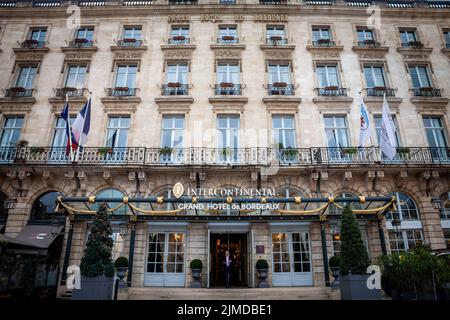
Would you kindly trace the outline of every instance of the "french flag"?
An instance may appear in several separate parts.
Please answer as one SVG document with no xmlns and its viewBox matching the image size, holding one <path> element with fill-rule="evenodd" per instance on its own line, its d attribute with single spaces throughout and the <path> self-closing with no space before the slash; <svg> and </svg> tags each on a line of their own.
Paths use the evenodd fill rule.
<svg viewBox="0 0 450 320">
<path fill-rule="evenodd" d="M 73 133 L 71 129 L 70 118 L 69 108 L 69 104 L 70 103 L 66 102 L 61 113 L 61 117 L 66 123 L 66 128 L 65 130 L 67 139 L 66 152 L 67 156 L 70 152 L 71 158 L 72 160 L 73 158 L 73 152 L 76 148 L 73 143 L 74 139 Z M 72 145 L 72 150 L 71 148 Z"/>
<path fill-rule="evenodd" d="M 87 141 L 87 137 L 90 129 L 91 111 L 91 97 L 89 99 L 77 116 L 72 126 L 73 141 L 72 142 L 73 145 L 80 150 L 86 145 Z"/>
</svg>

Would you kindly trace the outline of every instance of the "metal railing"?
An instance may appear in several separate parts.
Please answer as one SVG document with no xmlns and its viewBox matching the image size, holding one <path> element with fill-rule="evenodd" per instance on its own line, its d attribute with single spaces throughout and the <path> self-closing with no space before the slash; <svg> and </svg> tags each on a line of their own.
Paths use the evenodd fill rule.
<svg viewBox="0 0 450 320">
<path fill-rule="evenodd" d="M 80 88 L 64 87 L 62 88 L 54 88 L 53 90 L 55 93 L 55 97 L 61 98 L 65 98 L 67 94 L 68 97 L 84 97 L 84 93 L 88 90 L 84 88 L 78 89 Z"/>
<path fill-rule="evenodd" d="M 5 94 L 5 97 L 14 98 L 21 98 L 32 97 L 35 90 L 36 89 L 29 89 L 21 87 L 15 87 L 11 88 L 8 88 L 4 90 Z"/>
<path fill-rule="evenodd" d="M 422 43 L 418 41 L 409 41 L 411 42 L 407 42 L 401 43 L 401 47 L 403 48 L 418 49 L 422 49 L 424 47 L 423 43 Z"/>
<path fill-rule="evenodd" d="M 271 36 L 266 38 L 266 44 L 269 45 L 275 45 L 273 46 L 280 45 L 284 45 L 288 44 L 288 39 L 284 37 L 280 36 Z"/>
<path fill-rule="evenodd" d="M 450 148 L 408 147 L 397 148 L 397 154 L 393 159 L 389 159 L 382 154 L 379 147 L 336 147 L 288 148 L 284 149 L 256 147 L 248 148 L 204 148 L 200 147 L 186 148 L 154 148 L 136 147 L 116 148 L 94 147 L 87 147 L 82 149 L 76 162 L 83 165 L 166 165 L 260 165 L 267 166 L 279 163 L 280 166 L 342 165 L 414 165 L 450 165 Z M 63 165 L 72 163 L 65 147 L 0 147 L 0 164 L 42 164 Z"/>
<path fill-rule="evenodd" d="M 224 83 L 218 83 L 220 84 L 215 84 L 215 95 L 241 95 L 242 84 Z"/>
<path fill-rule="evenodd" d="M 94 42 L 93 40 L 83 39 L 75 39 L 69 42 L 69 47 L 72 48 L 80 48 L 93 47 Z"/>
<path fill-rule="evenodd" d="M 347 96 L 347 89 L 345 88 L 330 86 L 331 87 L 316 88 L 316 90 L 319 96 Z"/>
<path fill-rule="evenodd" d="M 117 46 L 122 47 L 139 47 L 143 45 L 143 41 L 142 40 L 129 38 L 130 39 L 122 39 L 117 41 Z"/>
<path fill-rule="evenodd" d="M 365 41 L 361 41 L 357 42 L 358 47 L 365 48 L 379 48 L 381 45 L 381 43 L 377 41 L 373 40 L 363 40 Z"/>
<path fill-rule="evenodd" d="M 189 86 L 188 84 L 174 83 L 169 83 L 167 84 L 163 84 L 162 87 L 162 95 L 187 95 L 189 90 Z"/>
<path fill-rule="evenodd" d="M 222 36 L 217 38 L 217 43 L 222 44 L 235 44 L 239 43 L 239 38 L 234 36 Z"/>
<path fill-rule="evenodd" d="M 136 94 L 137 88 L 120 87 L 116 87 L 114 88 L 107 88 L 107 94 L 108 96 L 117 97 L 136 96 Z"/>
<path fill-rule="evenodd" d="M 272 84 L 268 84 L 267 88 L 268 92 L 268 95 L 285 95 L 290 96 L 295 94 L 295 89 L 293 84 L 281 83 L 274 83 Z"/>
<path fill-rule="evenodd" d="M 332 47 L 336 46 L 336 42 L 334 40 L 328 39 L 320 39 L 312 41 L 312 45 L 315 47 Z"/>
<path fill-rule="evenodd" d="M 169 0 L 169 5 L 188 5 L 197 4 L 197 0 Z"/>
<path fill-rule="evenodd" d="M 395 96 L 395 89 L 383 87 L 373 87 L 371 88 L 367 88 L 365 89 L 367 97 L 368 96 L 382 96 L 385 94 L 387 95 L 385 96 L 391 97 Z"/>
<path fill-rule="evenodd" d="M 259 0 L 259 4 L 266 5 L 281 5 L 288 4 L 289 0 Z"/>
<path fill-rule="evenodd" d="M 412 89 L 413 91 L 414 96 L 427 97 L 441 97 L 441 89 L 439 89 L 431 87 L 424 87 L 420 88 L 416 88 Z"/>
<path fill-rule="evenodd" d="M 32 49 L 41 49 L 46 47 L 46 42 L 44 41 L 30 40 L 26 40 L 20 43 L 21 48 Z"/>
<path fill-rule="evenodd" d="M 179 45 L 180 44 L 188 44 L 190 43 L 190 39 L 189 37 L 181 36 L 173 36 L 168 39 L 168 43 L 171 44 Z"/>
</svg>

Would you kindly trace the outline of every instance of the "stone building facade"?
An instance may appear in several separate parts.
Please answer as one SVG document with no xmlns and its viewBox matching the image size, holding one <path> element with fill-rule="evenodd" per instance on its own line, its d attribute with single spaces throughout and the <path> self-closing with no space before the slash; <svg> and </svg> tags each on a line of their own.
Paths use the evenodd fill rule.
<svg viewBox="0 0 450 320">
<path fill-rule="evenodd" d="M 395 234 L 389 218 L 383 222 L 387 251 L 406 250 L 421 241 L 434 249 L 445 249 L 450 239 L 450 216 L 445 209 L 450 195 L 449 111 L 450 85 L 450 5 L 436 1 L 421 2 L 323 1 L 202 1 L 8 1 L 0 1 L 0 87 L 5 90 L 0 102 L 1 133 L 0 186 L 4 199 L 14 199 L 15 205 L 2 215 L 5 235 L 17 238 L 25 227 L 40 220 L 39 213 L 50 211 L 56 194 L 70 196 L 146 197 L 159 195 L 170 199 L 172 187 L 179 181 L 187 188 L 273 188 L 281 196 L 323 197 L 336 196 L 397 196 L 402 229 Z M 115 256 L 129 256 L 131 234 L 134 248 L 131 286 L 189 286 L 191 281 L 189 263 L 195 257 L 204 261 L 203 286 L 220 285 L 220 254 L 231 242 L 237 246 L 241 261 L 235 280 L 240 286 L 257 286 L 254 263 L 262 257 L 269 262 L 269 283 L 274 286 L 326 286 L 320 222 L 239 221 L 232 212 L 221 212 L 233 218 L 229 221 L 187 221 L 115 222 Z M 59 117 L 68 93 L 71 116 L 75 117 L 90 97 L 92 104 L 90 129 L 87 146 L 73 163 L 66 156 L 64 124 Z M 67 220 L 59 266 L 79 264 L 88 232 L 88 220 Z M 390 160 L 380 154 L 378 139 L 384 93 L 396 122 L 398 147 L 396 159 Z M 373 261 L 382 253 L 377 221 L 361 221 L 364 238 Z M 364 149 L 357 149 L 360 125 L 359 92 L 368 107 L 373 136 Z M 339 223 L 325 223 L 328 257 L 339 253 Z M 442 198 L 444 209 L 434 209 L 431 198 Z M 165 203 L 160 209 L 174 209 Z M 71 227 L 71 246 L 67 244 Z"/>
</svg>

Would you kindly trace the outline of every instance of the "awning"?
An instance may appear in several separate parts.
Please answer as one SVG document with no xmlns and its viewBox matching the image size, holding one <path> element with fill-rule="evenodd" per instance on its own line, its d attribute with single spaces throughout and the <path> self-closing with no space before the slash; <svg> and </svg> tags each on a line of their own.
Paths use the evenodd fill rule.
<svg viewBox="0 0 450 320">
<path fill-rule="evenodd" d="M 22 230 L 16 238 L 3 235 L 0 235 L 0 240 L 6 241 L 12 244 L 16 244 L 25 246 L 38 248 L 47 249 L 59 234 L 63 228 L 62 226 L 56 228 L 57 233 L 52 234 L 52 230 L 54 227 L 46 225 L 26 225 Z"/>
</svg>

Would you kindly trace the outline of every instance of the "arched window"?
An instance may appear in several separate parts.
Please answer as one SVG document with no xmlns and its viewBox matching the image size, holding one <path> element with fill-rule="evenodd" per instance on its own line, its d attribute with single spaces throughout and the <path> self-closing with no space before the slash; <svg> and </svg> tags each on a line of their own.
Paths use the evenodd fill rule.
<svg viewBox="0 0 450 320">
<path fill-rule="evenodd" d="M 172 210 L 176 209 L 176 204 L 172 203 L 165 202 L 162 204 L 156 204 L 158 203 L 153 204 L 154 210 Z M 162 190 L 158 192 L 157 192 L 155 196 L 164 198 L 164 200 L 169 199 L 170 199 L 173 197 L 171 188 L 166 188 Z"/>
<path fill-rule="evenodd" d="M 123 192 L 117 189 L 113 188 L 109 188 L 101 191 L 97 193 L 96 198 L 122 198 L 125 196 Z M 126 206 L 122 206 L 121 208 L 111 213 L 114 214 L 126 214 L 127 212 L 128 207 Z M 111 208 L 117 207 L 120 203 L 121 202 L 107 202 L 108 207 Z M 96 210 L 98 209 L 99 203 L 96 203 L 92 208 Z"/>
<path fill-rule="evenodd" d="M 399 192 L 389 193 L 390 196 L 394 195 L 396 198 L 396 205 L 397 211 L 394 211 L 393 214 L 394 216 L 389 212 L 386 216 L 387 219 L 399 218 L 401 220 L 419 220 L 419 213 L 416 205 L 414 201 L 407 195 L 403 193 Z"/>
<path fill-rule="evenodd" d="M 344 207 L 344 206 L 348 205 L 353 209 L 363 209 L 363 207 L 361 203 L 357 202 L 340 202 L 336 204 Z M 352 193 L 349 193 L 345 192 L 343 193 L 339 193 L 334 195 L 333 197 L 336 198 L 358 198 L 358 196 Z M 330 205 L 328 211 L 329 209 L 329 214 L 341 214 L 342 210 L 337 207 L 333 205 Z"/>
<path fill-rule="evenodd" d="M 57 197 L 62 196 L 62 193 L 56 191 L 53 191 L 42 194 L 39 198 L 35 200 L 32 207 L 31 212 L 30 220 L 50 220 L 54 213 L 56 205 L 56 201 Z"/>
<path fill-rule="evenodd" d="M 277 193 L 278 197 L 284 198 L 297 197 L 301 197 L 303 196 L 301 192 L 301 191 L 296 188 L 291 186 L 286 186 L 288 187 L 283 187 L 278 190 Z M 305 204 L 285 203 L 280 203 L 280 209 L 283 210 L 301 210 L 304 208 Z"/>
</svg>

